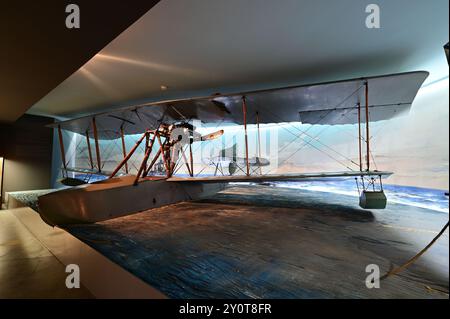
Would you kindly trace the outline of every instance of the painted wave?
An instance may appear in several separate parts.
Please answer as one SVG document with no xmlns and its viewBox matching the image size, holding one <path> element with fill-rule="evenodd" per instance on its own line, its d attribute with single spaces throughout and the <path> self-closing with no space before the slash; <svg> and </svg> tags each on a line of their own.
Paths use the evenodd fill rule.
<svg viewBox="0 0 450 319">
<path fill-rule="evenodd" d="M 384 190 L 390 202 L 427 209 L 449 214 L 449 198 L 445 195 L 445 191 L 441 190 L 432 189 L 408 186 L 390 185 L 384 185 Z M 357 197 L 359 196 L 356 186 L 355 181 L 311 181 L 309 182 L 275 182 L 274 185 L 278 187 L 292 188 L 313 191 L 332 193 Z"/>
</svg>

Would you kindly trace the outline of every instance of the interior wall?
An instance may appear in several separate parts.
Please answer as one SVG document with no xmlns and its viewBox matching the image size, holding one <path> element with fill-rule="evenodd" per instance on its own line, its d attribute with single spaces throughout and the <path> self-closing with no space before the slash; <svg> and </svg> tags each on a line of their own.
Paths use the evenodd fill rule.
<svg viewBox="0 0 450 319">
<path fill-rule="evenodd" d="M 28 115 L 24 115 L 14 123 L 10 124 L 0 124 L 0 156 L 3 156 L 5 160 L 4 166 L 3 189 L 2 200 L 6 192 L 51 188 L 51 170 L 53 139 L 53 134 L 51 129 L 45 126 L 53 122 L 52 118 Z"/>
<path fill-rule="evenodd" d="M 61 151 L 59 141 L 58 131 L 54 128 L 53 131 L 52 135 L 53 141 L 52 162 L 51 169 L 51 188 L 55 189 L 60 188 L 65 186 L 59 181 L 63 178 Z M 71 147 L 74 134 L 68 131 L 63 131 L 63 144 L 64 142 L 66 160 L 69 164 L 69 167 L 74 167 L 77 165 L 70 165 L 71 157 L 73 157 L 74 153 L 73 149 Z"/>
<path fill-rule="evenodd" d="M 4 161 L 3 157 L 0 157 L 0 210 L 1 208 L 1 204 L 3 201 L 3 195 L 2 197 L 3 189 L 3 167 Z"/>
</svg>

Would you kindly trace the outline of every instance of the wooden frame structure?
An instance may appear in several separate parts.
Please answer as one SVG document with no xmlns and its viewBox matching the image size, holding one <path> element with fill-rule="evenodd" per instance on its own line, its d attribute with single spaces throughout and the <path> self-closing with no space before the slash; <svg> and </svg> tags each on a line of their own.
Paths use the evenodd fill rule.
<svg viewBox="0 0 450 319">
<path fill-rule="evenodd" d="M 163 162 L 166 172 L 166 177 L 169 178 L 174 174 L 175 164 L 172 160 L 172 156 L 173 146 L 180 141 L 172 141 L 170 137 L 173 127 L 169 125 L 161 124 L 157 130 L 147 130 L 139 139 L 134 146 L 108 178 L 114 178 L 120 170 L 125 166 L 126 167 L 128 161 L 133 155 L 139 146 L 145 141 L 145 151 L 143 159 L 136 175 L 134 184 L 137 185 L 139 183 L 139 179 L 147 177 L 157 161 L 161 158 Z M 179 151 L 191 177 L 193 177 L 193 168 L 192 139 L 190 139 L 189 148 L 190 149 L 189 156 L 189 160 L 186 156 L 183 146 Z M 150 157 L 156 143 L 157 141 L 159 148 L 153 158 Z"/>
<path fill-rule="evenodd" d="M 124 157 L 120 164 L 114 170 L 108 178 L 114 178 L 123 167 L 128 175 L 128 162 L 140 145 L 145 141 L 145 148 L 144 157 L 138 170 L 134 183 L 136 186 L 139 182 L 139 178 L 146 178 L 157 161 L 161 158 L 165 168 L 167 178 L 172 177 L 174 173 L 176 164 L 173 160 L 174 157 L 173 148 L 175 144 L 181 142 L 178 140 L 171 140 L 171 133 L 175 127 L 172 125 L 161 123 L 156 130 L 148 130 L 142 135 L 128 154 L 126 153 L 123 129 L 121 127 L 121 134 L 122 146 Z M 249 157 L 247 119 L 247 108 L 246 97 L 242 95 L 242 109 L 244 121 L 245 148 L 246 176 L 251 176 Z M 189 159 L 187 158 L 183 144 L 178 151 L 181 155 L 190 177 L 194 177 L 194 165 L 192 145 L 194 138 L 190 134 L 188 143 L 189 151 Z M 259 114 L 257 111 L 258 125 L 257 123 L 258 135 L 259 152 L 261 152 L 260 145 L 260 135 Z M 156 142 L 158 142 L 159 148 L 153 158 L 150 157 Z M 94 129 L 94 138 L 96 135 L 96 130 L 95 121 L 93 121 Z M 149 160 L 150 164 L 148 165 Z"/>
</svg>

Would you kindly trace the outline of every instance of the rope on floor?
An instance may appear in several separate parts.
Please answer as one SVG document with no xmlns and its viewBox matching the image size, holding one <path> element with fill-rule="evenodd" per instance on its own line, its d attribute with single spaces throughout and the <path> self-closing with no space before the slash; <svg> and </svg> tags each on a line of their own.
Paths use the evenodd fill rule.
<svg viewBox="0 0 450 319">
<path fill-rule="evenodd" d="M 449 222 L 447 222 L 447 223 L 433 240 L 423 249 L 413 257 L 406 262 L 406 263 L 399 267 L 391 270 L 381 277 L 380 280 L 383 280 L 393 275 L 395 275 L 399 273 L 415 262 L 418 259 L 443 235 L 445 231 L 449 226 Z"/>
</svg>

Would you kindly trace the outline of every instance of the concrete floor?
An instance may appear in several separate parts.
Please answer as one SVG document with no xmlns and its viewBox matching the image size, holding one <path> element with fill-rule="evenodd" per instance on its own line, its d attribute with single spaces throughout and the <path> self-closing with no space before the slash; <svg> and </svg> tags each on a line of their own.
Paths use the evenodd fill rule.
<svg viewBox="0 0 450 319">
<path fill-rule="evenodd" d="M 0 299 L 9 298 L 93 298 L 92 294 L 83 286 L 79 289 L 68 289 L 65 284 L 67 273 L 65 273 L 65 265 L 58 260 L 16 217 L 13 210 L 0 210 Z"/>
<path fill-rule="evenodd" d="M 157 299 L 166 298 L 166 296 L 141 280 L 67 232 L 63 229 L 47 225 L 35 211 L 28 207 L 22 207 L 13 209 L 0 211 L 0 298 L 66 298 L 120 298 Z M 68 275 L 65 271 L 66 265 L 75 264 L 80 268 L 81 287 L 77 289 L 69 289 L 64 285 Z"/>
</svg>

